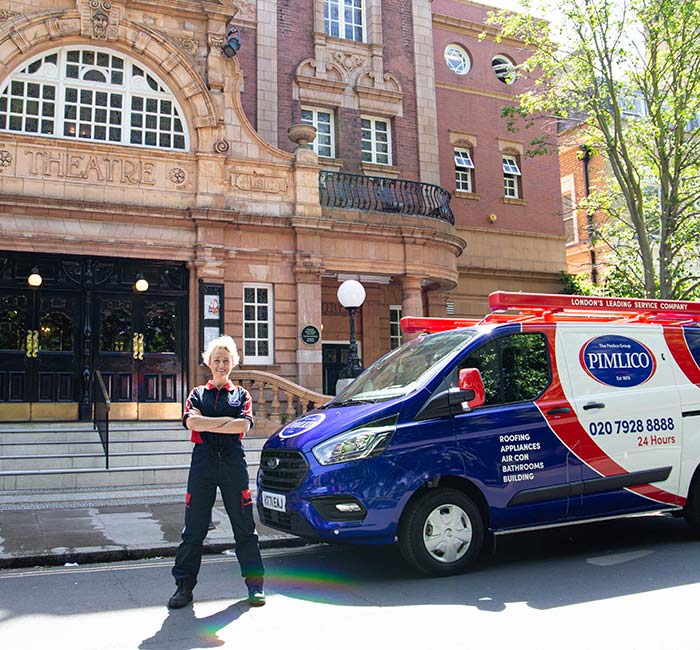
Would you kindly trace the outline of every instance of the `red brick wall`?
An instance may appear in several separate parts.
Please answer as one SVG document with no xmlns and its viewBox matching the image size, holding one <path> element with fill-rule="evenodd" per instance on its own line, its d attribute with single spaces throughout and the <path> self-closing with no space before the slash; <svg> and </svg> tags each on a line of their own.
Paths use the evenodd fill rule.
<svg viewBox="0 0 700 650">
<path fill-rule="evenodd" d="M 278 148 L 292 152 L 296 145 L 290 141 L 287 135 L 287 128 L 300 120 L 300 111 L 299 102 L 292 102 L 293 81 L 297 67 L 303 60 L 314 57 L 314 36 L 313 1 L 299 2 L 295 0 L 278 0 L 278 65 L 277 69 L 278 83 Z"/>
<path fill-rule="evenodd" d="M 513 85 L 502 83 L 493 72 L 490 61 L 497 54 L 505 54 L 517 64 L 527 59 L 527 51 L 513 45 L 495 42 L 489 39 L 480 40 L 474 35 L 448 30 L 439 25 L 433 31 L 436 82 L 466 88 L 469 92 L 440 87 L 436 89 L 441 185 L 451 191 L 455 190 L 453 147 L 450 138 L 450 129 L 476 134 L 477 144 L 473 152 L 475 188 L 480 200 L 472 200 L 456 197 L 451 201 L 457 225 L 488 227 L 487 215 L 496 214 L 498 229 L 531 231 L 555 235 L 563 233 L 558 158 L 556 154 L 531 158 L 526 155 L 520 157 L 522 188 L 521 196 L 528 205 L 510 205 L 503 202 L 502 153 L 497 139 L 521 142 L 527 151 L 527 142 L 543 132 L 532 129 L 512 133 L 507 128 L 507 120 L 500 117 L 502 108 L 507 104 L 504 93 L 514 96 L 527 88 L 527 80 L 519 80 Z M 433 11 L 450 15 L 483 24 L 489 9 L 446 0 L 434 0 Z M 459 44 L 471 56 L 471 69 L 467 75 L 458 75 L 449 70 L 444 60 L 444 48 L 451 43 Z M 548 132 L 552 143 L 556 146 L 556 135 L 550 125 Z"/>
<path fill-rule="evenodd" d="M 255 129 L 257 126 L 257 94 L 256 90 L 257 84 L 257 31 L 253 29 L 240 27 L 239 30 L 241 38 L 241 48 L 238 53 L 237 57 L 243 79 L 243 91 L 241 94 L 241 103 L 246 116 Z"/>
<path fill-rule="evenodd" d="M 412 9 L 410 0 L 386 0 L 382 3 L 384 71 L 395 75 L 401 84 L 404 92 L 403 107 L 403 116 L 392 120 L 393 164 L 401 169 L 401 177 L 418 180 L 418 154 L 413 49 Z M 287 127 L 300 121 L 300 102 L 292 99 L 294 74 L 299 63 L 305 59 L 314 57 L 313 32 L 313 3 L 282 0 L 278 5 L 278 15 L 279 147 L 291 153 L 295 145 L 287 138 Z M 360 111 L 339 107 L 335 112 L 336 120 L 336 157 L 342 160 L 344 171 L 359 172 L 361 159 L 361 136 Z"/>
</svg>

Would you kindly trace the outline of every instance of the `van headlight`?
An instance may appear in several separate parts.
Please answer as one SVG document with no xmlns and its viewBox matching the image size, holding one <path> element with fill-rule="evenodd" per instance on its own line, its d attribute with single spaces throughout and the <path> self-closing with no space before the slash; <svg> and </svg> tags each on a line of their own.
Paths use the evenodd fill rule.
<svg viewBox="0 0 700 650">
<path fill-rule="evenodd" d="M 388 445 L 396 428 L 397 416 L 391 416 L 347 431 L 319 444 L 312 449 L 313 455 L 321 465 L 327 465 L 362 459 L 381 454 Z"/>
</svg>

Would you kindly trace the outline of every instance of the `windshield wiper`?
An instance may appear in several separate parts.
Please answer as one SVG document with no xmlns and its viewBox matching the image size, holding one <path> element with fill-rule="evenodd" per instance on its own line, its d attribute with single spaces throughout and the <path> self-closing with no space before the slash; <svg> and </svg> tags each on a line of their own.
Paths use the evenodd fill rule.
<svg viewBox="0 0 700 650">
<path fill-rule="evenodd" d="M 370 404 L 375 403 L 380 400 L 374 399 L 359 399 L 351 398 L 351 399 L 335 402 L 330 402 L 323 406 L 323 408 L 331 408 L 340 406 L 344 406 L 358 404 Z"/>
</svg>

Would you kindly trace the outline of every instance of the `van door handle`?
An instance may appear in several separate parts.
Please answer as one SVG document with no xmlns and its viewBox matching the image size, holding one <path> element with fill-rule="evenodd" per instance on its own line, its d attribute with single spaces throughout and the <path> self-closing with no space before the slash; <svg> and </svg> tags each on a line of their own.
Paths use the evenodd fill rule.
<svg viewBox="0 0 700 650">
<path fill-rule="evenodd" d="M 584 405 L 583 406 L 583 410 L 600 409 L 605 408 L 605 404 L 600 402 L 590 402 Z"/>
<path fill-rule="evenodd" d="M 548 409 L 547 414 L 550 415 L 561 414 L 565 414 L 570 413 L 570 408 L 566 407 L 560 407 L 556 408 Z"/>
</svg>

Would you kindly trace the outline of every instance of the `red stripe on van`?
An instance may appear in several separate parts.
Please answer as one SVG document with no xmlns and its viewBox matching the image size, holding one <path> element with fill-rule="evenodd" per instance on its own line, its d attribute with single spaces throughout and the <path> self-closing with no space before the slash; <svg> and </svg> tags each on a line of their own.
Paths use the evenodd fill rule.
<svg viewBox="0 0 700 650">
<path fill-rule="evenodd" d="M 542 332 L 547 335 L 552 369 L 552 382 L 549 388 L 535 403 L 552 431 L 567 448 L 580 460 L 604 477 L 614 476 L 629 473 L 624 468 L 606 454 L 589 435 L 575 416 L 575 410 L 565 397 L 556 364 L 555 347 L 555 327 L 530 327 L 523 325 L 522 330 Z M 624 488 L 642 496 L 666 504 L 683 506 L 687 502 L 685 498 L 647 484 L 628 488 Z M 568 407 L 573 416 L 547 415 L 548 409 Z"/>
<path fill-rule="evenodd" d="M 700 368 L 693 357 L 687 344 L 682 328 L 672 327 L 664 327 L 663 330 L 665 340 L 674 359 L 682 371 L 691 382 L 697 385 L 700 384 Z"/>
</svg>

